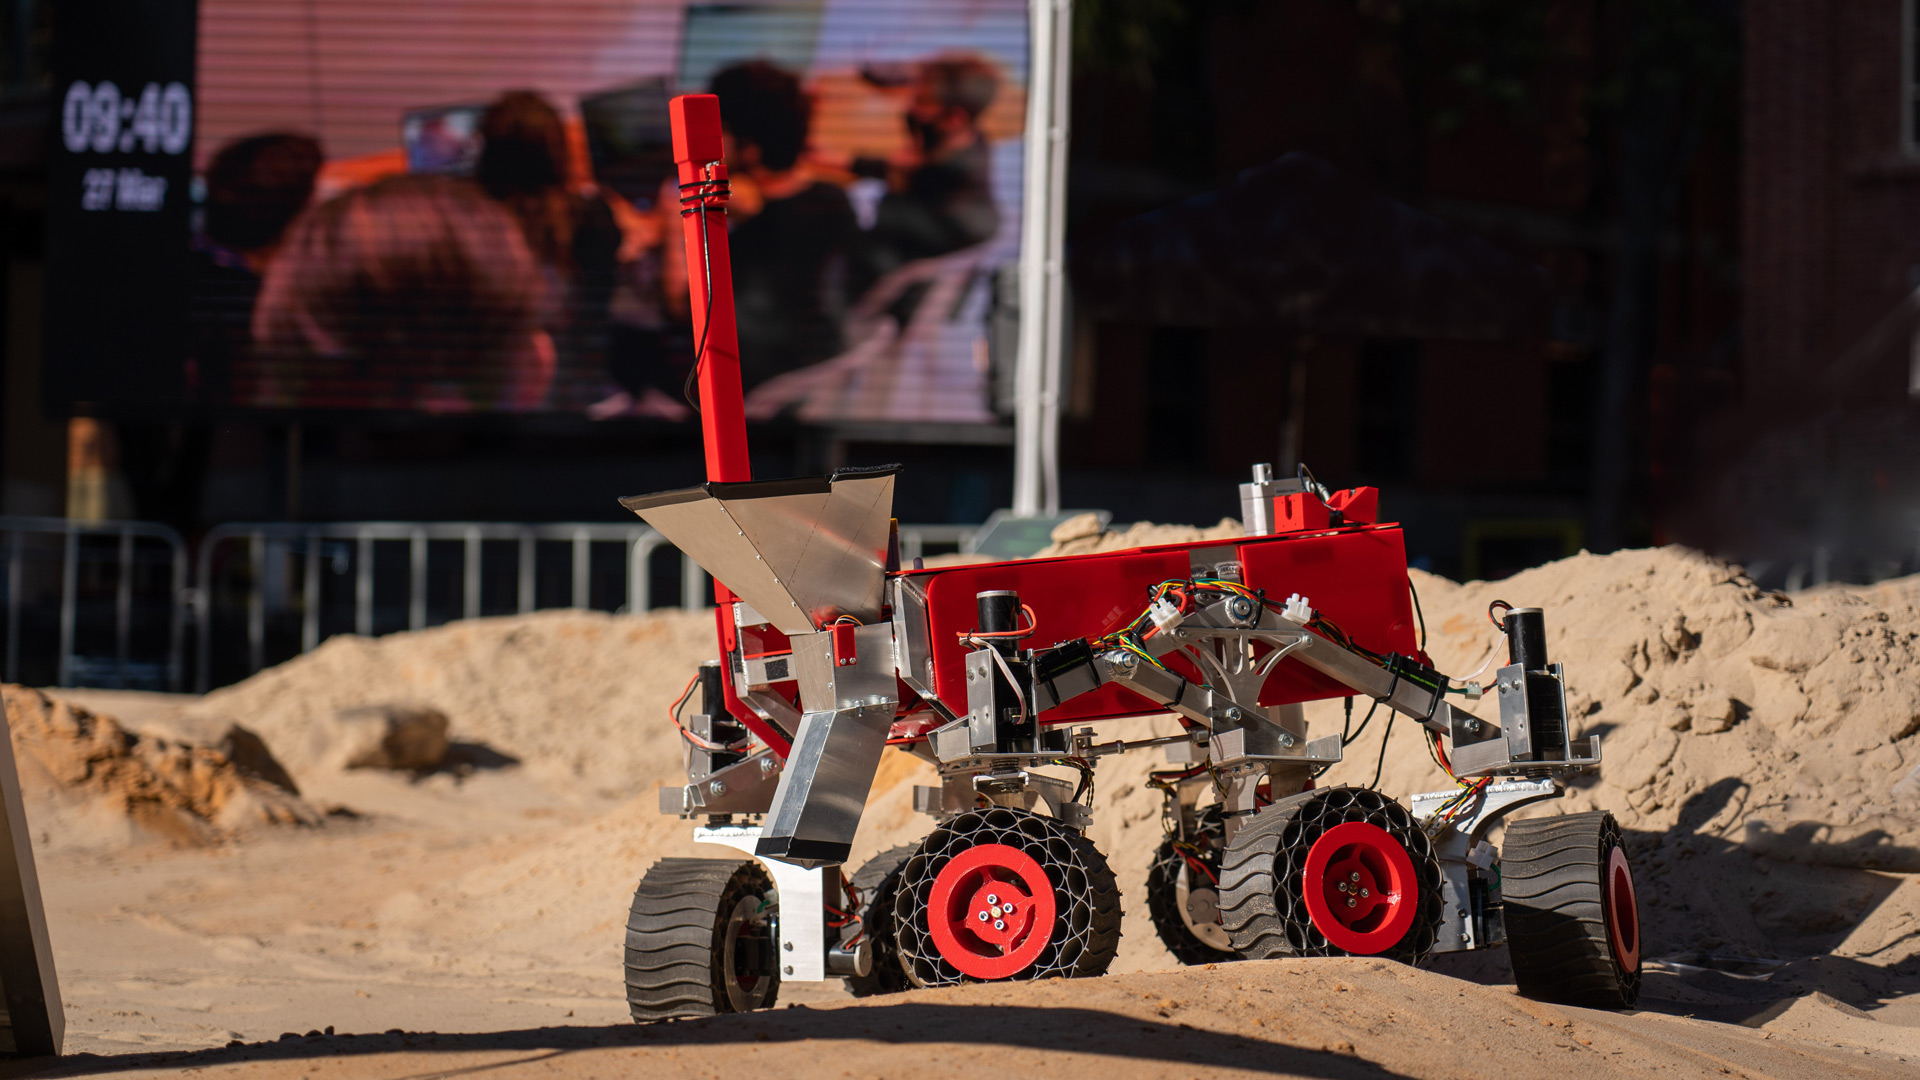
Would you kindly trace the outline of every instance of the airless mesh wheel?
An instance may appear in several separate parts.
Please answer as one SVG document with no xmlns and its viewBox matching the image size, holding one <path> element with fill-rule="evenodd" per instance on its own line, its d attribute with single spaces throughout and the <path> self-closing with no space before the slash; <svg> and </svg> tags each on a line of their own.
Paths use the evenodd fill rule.
<svg viewBox="0 0 1920 1080">
<path fill-rule="evenodd" d="M 1610 813 L 1593 812 L 1515 821 L 1507 826 L 1500 862 L 1502 900 L 1509 954 L 1519 992 L 1534 999 L 1599 1008 L 1627 1008 L 1635 1003 L 1639 989 L 1642 946 L 1634 884 L 1617 823 Z"/>
<path fill-rule="evenodd" d="M 1221 812 L 1217 804 L 1200 815 L 1199 826 L 1183 843 L 1170 835 L 1156 851 L 1146 879 L 1147 908 L 1157 935 L 1179 962 L 1189 965 L 1240 959 L 1220 921 L 1218 879 L 1224 842 Z"/>
<path fill-rule="evenodd" d="M 1431 844 L 1404 806 L 1368 789 L 1338 787 L 1308 791 L 1277 801 L 1246 819 L 1226 848 L 1221 872 L 1222 922 L 1234 946 L 1244 957 L 1260 959 L 1293 956 L 1378 955 L 1415 965 L 1432 950 L 1441 913 L 1440 872 Z"/>
<path fill-rule="evenodd" d="M 897 943 L 905 972 L 914 985 L 923 987 L 996 979 L 1097 976 L 1104 973 L 1117 953 L 1121 921 L 1120 895 L 1110 866 L 1090 841 L 1056 821 L 1027 812 L 997 807 L 961 814 L 933 831 L 903 867 L 895 907 Z"/>
<path fill-rule="evenodd" d="M 860 900 L 856 914 L 872 950 L 872 969 L 867 976 L 845 976 L 845 985 L 854 996 L 863 997 L 902 991 L 910 986 L 898 949 L 894 912 L 901 874 L 907 862 L 918 850 L 918 845 L 902 845 L 880 853 L 863 865 L 849 880 Z"/>
<path fill-rule="evenodd" d="M 654 863 L 636 889 L 627 925 L 625 953 L 626 989 L 632 1017 L 641 1022 L 678 1017 L 696 1017 L 773 1007 L 778 992 L 777 915 L 773 885 L 763 868 L 751 861 L 668 858 Z"/>
</svg>

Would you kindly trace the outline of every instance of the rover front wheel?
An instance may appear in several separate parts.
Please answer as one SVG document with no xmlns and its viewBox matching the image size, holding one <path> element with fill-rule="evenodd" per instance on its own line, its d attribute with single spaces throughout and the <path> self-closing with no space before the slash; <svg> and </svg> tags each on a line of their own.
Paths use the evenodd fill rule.
<svg viewBox="0 0 1920 1080">
<path fill-rule="evenodd" d="M 765 869 L 751 861 L 670 858 L 657 861 L 643 877 L 636 890 L 628 918 L 625 948 L 625 980 L 631 1016 L 640 1022 L 680 1017 L 696 1017 L 773 1007 L 779 990 L 777 896 Z"/>
<path fill-rule="evenodd" d="M 1640 979 L 1642 943 L 1633 877 L 1617 822 L 1609 812 L 1594 812 L 1513 821 L 1507 826 L 1500 865 L 1502 903 L 1510 959 L 1520 993 L 1531 998 L 1565 1004 L 1614 1009 L 1631 1007 L 1636 1002 Z"/>
</svg>

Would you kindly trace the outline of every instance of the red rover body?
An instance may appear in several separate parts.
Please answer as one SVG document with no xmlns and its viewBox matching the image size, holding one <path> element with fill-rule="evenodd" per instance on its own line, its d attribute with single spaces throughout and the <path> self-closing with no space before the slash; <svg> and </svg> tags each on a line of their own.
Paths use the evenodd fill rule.
<svg viewBox="0 0 1920 1080">
<path fill-rule="evenodd" d="M 945 568 L 901 568 L 891 507 L 897 467 L 844 470 L 827 477 L 753 481 L 748 471 L 725 229 L 726 184 L 716 99 L 693 94 L 671 104 L 689 266 L 700 268 L 693 298 L 708 483 L 621 501 L 715 576 L 719 656 L 701 667 L 672 711 L 687 740 L 688 784 L 662 790 L 662 811 L 702 820 L 695 838 L 741 852 L 731 858 L 659 860 L 639 882 L 628 921 L 625 983 L 637 1021 L 769 1007 L 782 981 L 839 978 L 860 995 L 965 981 L 1103 974 L 1118 949 L 1121 893 L 1105 857 L 1087 838 L 1098 761 L 1115 753 L 1162 750 L 1170 762 L 1149 781 L 1166 796 L 1165 830 L 1144 885 L 1158 935 L 1182 962 L 1336 954 L 1382 955 L 1415 964 L 1436 953 L 1507 944 L 1520 990 L 1535 997 L 1613 1008 L 1633 1003 L 1639 978 L 1639 923 L 1619 826 L 1604 812 L 1511 822 L 1499 851 L 1485 837 L 1512 808 L 1561 795 L 1564 776 L 1599 765 L 1599 737 L 1574 737 L 1561 666 L 1547 659 L 1542 611 L 1507 607 L 1498 620 L 1510 653 L 1490 689 L 1438 673 L 1425 655 L 1400 529 L 1380 522 L 1374 489 L 1327 490 L 1304 469 L 1284 479 L 1260 465 L 1239 491 L 1247 535 L 1240 539 Z M 1400 801 L 1373 788 L 1315 785 L 1358 732 L 1309 733 L 1301 703 L 1356 696 L 1409 719 L 1457 787 Z M 922 842 L 881 853 L 849 875 L 843 869 L 880 758 L 890 747 L 931 762 L 941 781 L 914 793 L 933 825 Z M 1102 741 L 1101 721 L 1161 717 L 1165 735 Z"/>
</svg>

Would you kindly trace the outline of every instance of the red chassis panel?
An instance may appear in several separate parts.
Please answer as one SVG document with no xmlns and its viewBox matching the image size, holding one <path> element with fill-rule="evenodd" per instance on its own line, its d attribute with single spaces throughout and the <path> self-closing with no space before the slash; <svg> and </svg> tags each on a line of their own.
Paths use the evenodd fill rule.
<svg viewBox="0 0 1920 1080">
<path fill-rule="evenodd" d="M 1034 612 L 1037 632 L 1027 643 L 1034 646 L 1106 634 L 1145 611 L 1152 586 L 1192 576 L 1193 551 L 1205 551 L 1202 562 L 1240 561 L 1246 585 L 1278 601 L 1297 591 L 1358 643 L 1377 652 L 1415 655 L 1416 642 L 1403 539 L 1398 527 L 1365 525 L 1325 532 L 1285 534 L 1229 541 L 1159 546 L 1113 552 L 905 572 L 922 580 L 926 590 L 938 696 L 954 713 L 966 713 L 965 654 L 958 635 L 976 628 L 976 592 L 1013 589 Z M 1044 714 L 1044 723 L 1055 724 L 1163 712 L 1158 706 L 1121 687 L 1105 686 Z M 1282 664 L 1259 696 L 1261 704 L 1274 705 L 1345 696 L 1347 688 L 1298 664 Z"/>
</svg>

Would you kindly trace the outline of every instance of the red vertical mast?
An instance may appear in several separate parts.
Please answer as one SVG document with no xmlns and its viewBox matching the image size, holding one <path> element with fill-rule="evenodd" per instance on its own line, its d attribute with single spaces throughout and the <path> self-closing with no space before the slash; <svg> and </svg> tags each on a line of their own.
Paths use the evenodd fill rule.
<svg viewBox="0 0 1920 1080">
<path fill-rule="evenodd" d="M 741 481 L 750 480 L 725 208 L 729 195 L 718 100 L 713 94 L 675 96 L 669 104 L 674 157 L 677 164 L 692 323 L 696 341 L 699 397 L 708 481 Z"/>
</svg>

